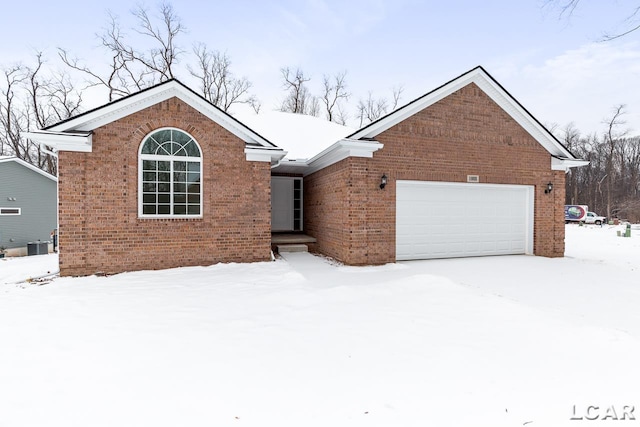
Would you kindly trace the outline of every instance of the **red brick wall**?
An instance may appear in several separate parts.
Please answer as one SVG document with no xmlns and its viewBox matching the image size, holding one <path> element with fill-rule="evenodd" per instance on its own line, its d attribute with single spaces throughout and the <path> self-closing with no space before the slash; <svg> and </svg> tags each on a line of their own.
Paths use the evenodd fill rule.
<svg viewBox="0 0 640 427">
<path fill-rule="evenodd" d="M 207 265 L 219 262 L 247 262 L 268 260 L 270 256 L 270 166 L 268 162 L 248 162 L 245 158 L 243 141 L 178 99 L 173 98 L 94 130 L 93 151 L 89 153 L 61 152 L 59 156 L 60 262 L 61 275 L 89 275 L 97 272 L 110 273 L 147 269 L 157 269 L 195 265 Z M 202 149 L 203 161 L 202 179 L 203 219 L 138 219 L 138 151 L 143 138 L 160 127 L 174 127 L 184 130 L 194 137 Z"/>
<path fill-rule="evenodd" d="M 303 188 L 303 217 L 305 233 L 315 237 L 317 241 L 315 248 L 320 252 L 344 262 L 344 252 L 349 246 L 349 237 L 350 231 L 347 226 L 349 205 L 349 197 L 348 190 L 351 178 L 350 165 L 353 159 L 346 159 L 304 179 Z"/>
<path fill-rule="evenodd" d="M 467 175 L 479 175 L 481 183 L 535 185 L 534 250 L 535 255 L 555 257 L 564 255 L 564 172 L 551 171 L 551 155 L 481 90 L 473 83 L 376 136 L 376 140 L 384 144 L 384 148 L 374 154 L 373 159 L 350 158 L 305 177 L 305 231 L 318 239 L 318 250 L 349 264 L 377 264 L 395 261 L 395 180 L 413 180 L 459 182 L 467 182 Z M 384 190 L 379 189 L 380 178 L 384 172 L 390 180 Z M 555 183 L 552 194 L 543 194 L 548 181 Z"/>
</svg>

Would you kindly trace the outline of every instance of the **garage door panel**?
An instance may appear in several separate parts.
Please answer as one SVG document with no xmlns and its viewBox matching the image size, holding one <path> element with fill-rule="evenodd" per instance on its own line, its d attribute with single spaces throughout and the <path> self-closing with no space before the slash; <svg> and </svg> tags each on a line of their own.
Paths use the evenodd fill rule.
<svg viewBox="0 0 640 427">
<path fill-rule="evenodd" d="M 400 260 L 531 253 L 533 234 L 533 187 L 527 186 L 429 182 L 413 181 L 396 181 L 396 258 Z"/>
</svg>

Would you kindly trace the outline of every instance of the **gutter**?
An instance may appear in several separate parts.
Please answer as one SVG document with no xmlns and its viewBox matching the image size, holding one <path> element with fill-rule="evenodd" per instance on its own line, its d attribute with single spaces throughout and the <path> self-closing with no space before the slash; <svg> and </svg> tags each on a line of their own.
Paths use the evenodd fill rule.
<svg viewBox="0 0 640 427">
<path fill-rule="evenodd" d="M 336 163 L 348 157 L 373 158 L 373 153 L 383 148 L 385 145 L 374 140 L 369 141 L 357 140 L 345 138 L 337 142 L 310 159 L 306 161 L 308 168 L 305 172 L 305 176 L 326 167 Z"/>
<path fill-rule="evenodd" d="M 551 170 L 562 170 L 568 173 L 571 168 L 580 167 L 588 165 L 590 162 L 585 160 L 573 158 L 564 157 L 556 156 L 552 155 L 551 162 Z"/>
<path fill-rule="evenodd" d="M 28 132 L 24 134 L 24 136 L 42 145 L 53 147 L 58 151 L 65 151 L 88 152 L 92 152 L 92 132 L 66 132 L 44 131 L 37 131 L 35 132 Z"/>
</svg>

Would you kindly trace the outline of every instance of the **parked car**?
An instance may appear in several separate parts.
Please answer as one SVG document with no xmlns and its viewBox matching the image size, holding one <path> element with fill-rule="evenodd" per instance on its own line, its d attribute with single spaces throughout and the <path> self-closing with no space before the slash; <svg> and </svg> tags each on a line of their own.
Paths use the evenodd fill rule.
<svg viewBox="0 0 640 427">
<path fill-rule="evenodd" d="M 606 223 L 606 217 L 600 216 L 597 214 L 593 212 L 587 212 L 587 215 L 584 221 L 587 224 L 592 224 L 601 225 Z"/>
</svg>

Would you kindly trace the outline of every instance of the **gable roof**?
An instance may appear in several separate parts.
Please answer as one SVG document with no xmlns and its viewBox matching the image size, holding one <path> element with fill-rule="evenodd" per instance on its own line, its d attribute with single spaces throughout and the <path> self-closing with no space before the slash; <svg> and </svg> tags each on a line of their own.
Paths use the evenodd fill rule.
<svg viewBox="0 0 640 427">
<path fill-rule="evenodd" d="M 53 175 L 17 157 L 13 156 L 0 156 L 0 164 L 4 163 L 13 162 L 33 171 L 57 183 L 57 178 Z"/>
<path fill-rule="evenodd" d="M 474 83 L 521 126 L 555 158 L 573 163 L 574 160 L 586 164 L 585 162 L 580 161 L 508 92 L 480 65 L 450 81 L 373 122 L 348 136 L 351 139 L 372 139 L 381 133 L 413 115 L 450 95 L 468 84 Z"/>
<path fill-rule="evenodd" d="M 222 110 L 176 79 L 172 79 L 124 97 L 47 127 L 39 131 L 27 133 L 27 137 L 39 142 L 56 147 L 60 150 L 69 150 L 90 152 L 92 143 L 91 132 L 95 129 L 168 99 L 176 97 L 212 120 L 245 142 L 248 150 L 257 153 L 263 153 L 270 152 L 273 158 L 282 158 L 286 153 L 270 141 Z"/>
<path fill-rule="evenodd" d="M 172 79 L 116 100 L 50 126 L 43 129 L 55 132 L 84 131 L 90 131 L 138 111 L 168 99 L 176 97 L 216 122 L 249 144 L 255 144 L 267 147 L 278 148 L 274 144 L 234 118 L 176 79 Z"/>
</svg>

